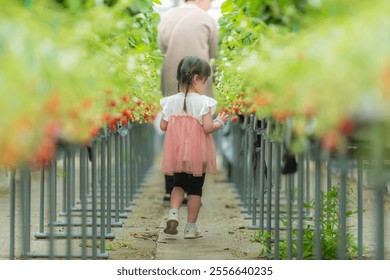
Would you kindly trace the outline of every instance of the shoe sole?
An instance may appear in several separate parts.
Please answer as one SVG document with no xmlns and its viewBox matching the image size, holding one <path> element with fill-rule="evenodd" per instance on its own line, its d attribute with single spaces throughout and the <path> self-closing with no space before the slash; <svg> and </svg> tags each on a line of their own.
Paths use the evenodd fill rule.
<svg viewBox="0 0 390 280">
<path fill-rule="evenodd" d="M 185 231 L 184 235 L 184 239 L 194 239 L 198 238 L 203 237 L 203 236 L 202 232 L 198 232 L 198 234 L 194 233 L 190 234 L 189 232 L 186 233 Z"/>
<path fill-rule="evenodd" d="M 179 223 L 178 222 L 177 220 L 168 220 L 166 226 L 165 230 L 164 228 L 164 233 L 174 235 L 178 234 L 177 228 Z"/>
<path fill-rule="evenodd" d="M 194 239 L 203 237 L 203 235 L 198 235 L 200 236 L 184 236 L 184 239 Z"/>
</svg>

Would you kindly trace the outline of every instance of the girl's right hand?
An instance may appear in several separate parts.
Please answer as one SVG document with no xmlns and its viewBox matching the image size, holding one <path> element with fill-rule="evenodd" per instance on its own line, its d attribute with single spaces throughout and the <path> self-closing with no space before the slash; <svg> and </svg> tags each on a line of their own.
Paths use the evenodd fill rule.
<svg viewBox="0 0 390 280">
<path fill-rule="evenodd" d="M 221 120 L 224 124 L 225 126 L 229 117 L 229 113 L 228 115 L 227 113 L 223 111 L 224 112 L 220 112 L 217 116 L 217 118 Z"/>
</svg>

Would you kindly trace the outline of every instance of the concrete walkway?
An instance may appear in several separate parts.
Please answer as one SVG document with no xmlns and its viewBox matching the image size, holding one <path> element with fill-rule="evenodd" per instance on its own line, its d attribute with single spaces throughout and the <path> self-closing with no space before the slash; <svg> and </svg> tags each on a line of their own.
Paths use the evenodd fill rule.
<svg viewBox="0 0 390 280">
<path fill-rule="evenodd" d="M 123 227 L 115 229 L 116 237 L 112 242 L 116 250 L 111 252 L 109 259 L 145 259 L 168 260 L 205 260 L 209 259 L 220 260 L 234 260 L 257 259 L 262 245 L 251 241 L 256 231 L 247 228 L 251 221 L 244 219 L 237 203 L 236 197 L 231 187 L 224 179 L 223 171 L 219 169 L 217 175 L 213 176 L 207 175 L 205 184 L 201 210 L 198 219 L 198 227 L 203 233 L 203 237 L 196 239 L 183 239 L 183 233 L 187 215 L 187 208 L 184 204 L 180 210 L 178 236 L 167 235 L 163 233 L 168 212 L 169 206 L 163 203 L 162 199 L 164 192 L 164 178 L 160 171 L 161 157 L 157 157 L 150 177 L 145 181 L 145 185 L 136 206 L 125 221 Z"/>
</svg>

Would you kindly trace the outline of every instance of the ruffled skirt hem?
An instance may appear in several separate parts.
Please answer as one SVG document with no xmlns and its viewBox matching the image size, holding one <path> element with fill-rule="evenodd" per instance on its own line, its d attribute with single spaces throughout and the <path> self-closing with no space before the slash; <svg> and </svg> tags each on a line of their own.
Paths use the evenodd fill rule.
<svg viewBox="0 0 390 280">
<path fill-rule="evenodd" d="M 192 174 L 195 176 L 200 176 L 204 173 L 215 175 L 216 173 L 216 150 L 214 140 L 212 134 L 206 134 L 197 119 L 188 115 L 180 115 L 178 116 L 172 116 L 169 121 L 167 131 L 165 136 L 162 169 L 162 173 L 168 175 L 173 175 L 174 173 L 181 172 Z"/>
</svg>

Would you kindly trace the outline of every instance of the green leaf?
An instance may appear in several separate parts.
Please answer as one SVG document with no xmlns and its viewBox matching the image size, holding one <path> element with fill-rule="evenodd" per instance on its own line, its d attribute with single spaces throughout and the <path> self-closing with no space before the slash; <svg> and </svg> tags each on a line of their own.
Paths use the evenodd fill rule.
<svg viewBox="0 0 390 280">
<path fill-rule="evenodd" d="M 153 3 L 160 5 L 162 5 L 162 2 L 159 0 L 153 0 Z"/>
<path fill-rule="evenodd" d="M 231 0 L 228 0 L 224 2 L 221 6 L 221 13 L 223 14 L 227 13 L 231 13 L 233 10 L 233 4 Z"/>
<path fill-rule="evenodd" d="M 149 38 L 145 32 L 142 36 L 142 41 L 147 44 L 150 44 L 150 42 Z"/>
</svg>

